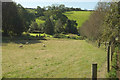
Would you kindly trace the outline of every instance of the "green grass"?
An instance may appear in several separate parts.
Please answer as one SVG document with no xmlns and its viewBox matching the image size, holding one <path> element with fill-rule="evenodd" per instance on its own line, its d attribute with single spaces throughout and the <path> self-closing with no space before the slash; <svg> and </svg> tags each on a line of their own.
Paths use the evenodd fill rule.
<svg viewBox="0 0 120 80">
<path fill-rule="evenodd" d="M 88 19 L 91 13 L 90 11 L 72 11 L 64 13 L 70 20 L 76 20 L 78 24 L 77 28 L 78 27 L 81 27 L 84 22 Z"/>
<path fill-rule="evenodd" d="M 39 37 L 39 33 L 29 33 L 30 36 L 34 36 L 34 37 L 38 35 Z M 45 35 L 46 37 L 50 36 L 48 37 L 52 37 L 54 36 L 50 35 L 43 33 L 44 34 L 40 34 L 40 36 L 44 36 Z"/>
<path fill-rule="evenodd" d="M 4 42 L 2 45 L 2 69 L 3 77 L 16 78 L 57 78 L 87 78 L 91 77 L 91 66 L 93 62 L 97 62 L 98 64 L 98 70 L 100 70 L 106 59 L 106 53 L 105 51 L 94 46 L 90 44 L 83 40 L 79 40 L 63 39 L 57 39 L 53 38 L 48 40 L 43 40 L 35 42 L 33 41 L 35 40 L 31 40 L 27 41 L 30 43 L 27 45 L 23 45 L 22 49 L 18 47 L 22 44 L 20 44 L 12 42 L 6 43 Z M 16 40 L 16 42 L 26 42 L 26 40 Z M 46 47 L 43 47 L 43 44 L 46 44 Z M 100 75 L 105 75 L 103 74 L 97 74 Z"/>
<path fill-rule="evenodd" d="M 45 21 L 38 18 L 36 18 L 36 23 L 39 25 L 44 23 Z"/>
</svg>

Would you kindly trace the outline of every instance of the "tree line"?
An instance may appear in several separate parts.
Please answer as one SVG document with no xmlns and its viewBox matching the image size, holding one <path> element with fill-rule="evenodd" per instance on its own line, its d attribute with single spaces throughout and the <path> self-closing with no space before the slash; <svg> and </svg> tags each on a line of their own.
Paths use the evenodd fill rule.
<svg viewBox="0 0 120 80">
<path fill-rule="evenodd" d="M 70 20 L 66 17 L 68 16 L 65 16 L 61 10 L 47 10 L 42 13 L 43 14 L 38 14 L 42 12 L 38 10 L 40 10 L 41 9 L 37 8 L 37 18 L 40 18 L 40 20 L 44 20 L 46 22 L 39 25 L 38 25 L 35 20 L 31 25 L 30 24 L 30 28 L 29 31 L 32 32 L 38 31 L 43 32 L 49 34 L 65 33 L 72 33 L 74 34 L 78 33 L 77 29 L 77 25 L 76 21 L 72 20 Z"/>
<path fill-rule="evenodd" d="M 28 8 L 24 8 L 22 5 L 18 4 L 17 4 L 14 2 L 3 2 L 2 5 L 2 17 L 3 15 L 2 20 L 3 20 L 2 25 L 2 30 L 3 36 L 17 36 L 22 35 L 23 32 L 38 32 L 45 33 L 53 35 L 53 34 L 64 33 L 70 33 L 77 34 L 78 32 L 77 27 L 77 25 L 76 21 L 72 20 L 69 20 L 68 17 L 63 14 L 63 12 L 68 11 L 75 10 L 73 11 L 78 10 L 78 11 L 82 9 L 78 8 L 68 8 L 64 6 L 66 5 L 57 5 L 57 6 L 55 5 L 49 6 L 42 8 L 39 6 L 37 6 L 37 9 L 34 9 L 32 8 L 28 10 Z M 41 24 L 36 23 L 36 19 L 42 20 L 45 22 Z M 31 11 L 33 10 L 34 12 Z"/>
<path fill-rule="evenodd" d="M 91 15 L 89 19 L 89 20 L 86 21 L 79 30 L 79 31 L 81 34 L 83 36 L 87 38 L 92 41 L 97 41 L 98 43 L 103 42 L 107 42 L 114 43 L 116 40 L 117 38 L 119 41 L 120 37 L 120 2 L 115 2 L 109 1 L 111 2 L 99 2 L 96 8 L 96 9 Z"/>
</svg>

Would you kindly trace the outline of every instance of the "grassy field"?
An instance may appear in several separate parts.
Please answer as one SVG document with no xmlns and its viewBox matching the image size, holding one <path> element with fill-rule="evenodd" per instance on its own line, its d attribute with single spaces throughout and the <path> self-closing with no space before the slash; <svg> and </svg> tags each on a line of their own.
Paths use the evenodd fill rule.
<svg viewBox="0 0 120 80">
<path fill-rule="evenodd" d="M 89 18 L 91 12 L 89 11 L 72 11 L 64 13 L 68 18 L 72 20 L 76 20 L 78 24 L 78 27 L 81 27 L 84 22 Z"/>
<path fill-rule="evenodd" d="M 23 47 L 21 48 L 19 47 L 21 44 L 17 42 L 26 42 L 26 40 L 22 40 L 14 42 L 11 42 L 7 43 L 3 42 L 2 47 L 2 63 L 3 77 L 16 78 L 57 78 L 87 78 L 91 77 L 91 65 L 93 62 L 97 62 L 98 64 L 98 71 L 102 70 L 101 67 L 104 63 L 106 59 L 106 52 L 103 50 L 98 48 L 83 40 L 79 40 L 63 39 L 58 39 L 52 38 L 48 40 L 40 40 L 36 41 L 32 40 L 27 41 L 30 43 L 27 45 L 23 45 Z M 46 47 L 43 47 L 43 44 L 46 44 Z M 100 75 L 105 75 L 103 74 L 97 74 Z"/>
</svg>

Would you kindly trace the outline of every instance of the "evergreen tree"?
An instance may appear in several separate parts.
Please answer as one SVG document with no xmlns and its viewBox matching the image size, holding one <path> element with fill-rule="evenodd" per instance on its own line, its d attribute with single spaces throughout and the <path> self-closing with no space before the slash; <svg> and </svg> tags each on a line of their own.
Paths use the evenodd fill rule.
<svg viewBox="0 0 120 80">
<path fill-rule="evenodd" d="M 49 17 L 48 19 L 46 19 L 45 23 L 44 32 L 47 34 L 52 34 L 50 35 L 54 34 L 54 26 L 51 20 L 50 19 Z"/>
<path fill-rule="evenodd" d="M 37 17 L 43 16 L 44 14 L 43 13 L 43 9 L 39 6 L 37 6 Z"/>
<path fill-rule="evenodd" d="M 18 7 L 17 9 L 16 3 L 12 2 L 3 2 L 2 5 L 2 25 L 3 35 L 12 35 L 10 36 L 15 35 L 22 35 L 20 34 L 24 31 L 24 27 L 23 24 L 24 26 L 22 19 L 19 14 L 18 11 Z"/>
<path fill-rule="evenodd" d="M 64 30 L 63 25 L 61 20 L 60 19 L 56 21 L 55 28 L 55 33 L 59 33 L 64 32 Z"/>
</svg>

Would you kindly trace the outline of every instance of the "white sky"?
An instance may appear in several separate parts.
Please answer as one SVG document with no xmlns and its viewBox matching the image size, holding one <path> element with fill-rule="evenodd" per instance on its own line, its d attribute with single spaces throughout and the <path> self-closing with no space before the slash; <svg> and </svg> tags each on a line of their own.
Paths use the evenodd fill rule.
<svg viewBox="0 0 120 80">
<path fill-rule="evenodd" d="M 13 1 L 20 3 L 20 2 L 24 3 L 22 2 L 95 2 L 104 1 L 102 2 L 107 1 L 111 1 L 116 2 L 120 1 L 120 0 L 12 0 Z M 12 1 L 10 0 L 0 0 L 1 1 L 3 2 L 7 2 Z"/>
<path fill-rule="evenodd" d="M 19 2 L 97 2 L 101 0 L 14 0 L 12 1 Z"/>
</svg>

